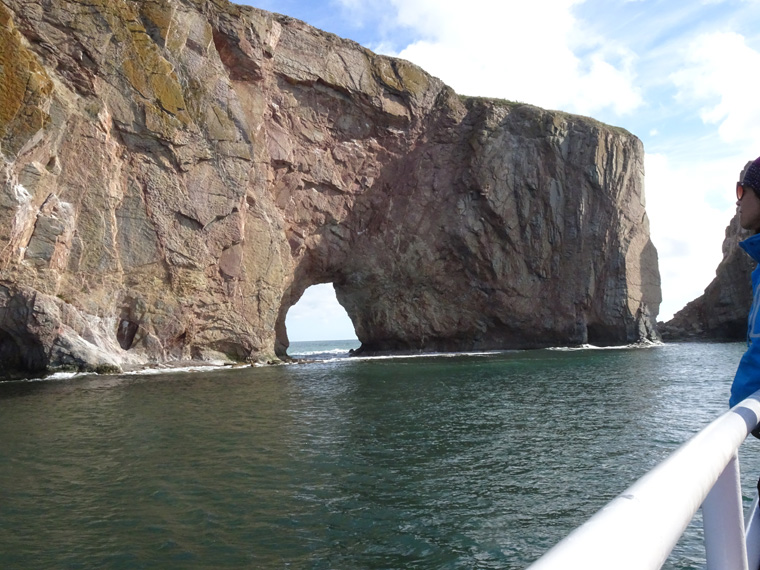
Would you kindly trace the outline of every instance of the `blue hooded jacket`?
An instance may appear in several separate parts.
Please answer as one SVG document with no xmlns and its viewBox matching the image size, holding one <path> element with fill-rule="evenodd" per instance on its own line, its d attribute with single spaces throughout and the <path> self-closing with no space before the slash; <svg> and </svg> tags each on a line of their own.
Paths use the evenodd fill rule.
<svg viewBox="0 0 760 570">
<path fill-rule="evenodd" d="M 747 344 L 748 348 L 742 357 L 731 388 L 731 395 L 729 405 L 732 407 L 742 401 L 760 388 L 760 265 L 758 265 L 752 273 L 752 280 L 753 300 L 748 319 Z M 760 264 L 760 233 L 745 240 L 739 244 L 754 260 Z"/>
</svg>

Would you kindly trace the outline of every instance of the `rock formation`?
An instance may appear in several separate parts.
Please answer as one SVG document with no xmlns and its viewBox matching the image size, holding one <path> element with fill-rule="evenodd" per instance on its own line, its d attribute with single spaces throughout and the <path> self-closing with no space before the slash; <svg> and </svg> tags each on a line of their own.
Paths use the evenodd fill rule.
<svg viewBox="0 0 760 570">
<path fill-rule="evenodd" d="M 366 351 L 495 349 L 590 343 L 623 344 L 654 337 L 660 294 L 656 252 L 650 241 L 643 194 L 642 143 L 628 132 L 586 118 L 503 101 L 461 98 L 437 79 L 405 61 L 384 57 L 290 18 L 214 0 L 2 0 L 0 12 L 0 360 L 5 367 L 45 372 L 62 366 L 112 369 L 140 363 L 192 359 L 268 360 L 286 353 L 285 314 L 308 286 L 332 281 Z"/>
<path fill-rule="evenodd" d="M 738 246 L 739 242 L 750 235 L 740 228 L 738 213 L 731 221 L 727 228 L 723 248 L 723 258 L 716 271 L 716 277 L 705 290 L 704 294 L 688 304 L 666 323 L 657 323 L 664 340 L 668 341 L 689 340 L 745 340 L 747 333 L 747 318 L 752 301 L 751 274 L 756 263 Z"/>
</svg>

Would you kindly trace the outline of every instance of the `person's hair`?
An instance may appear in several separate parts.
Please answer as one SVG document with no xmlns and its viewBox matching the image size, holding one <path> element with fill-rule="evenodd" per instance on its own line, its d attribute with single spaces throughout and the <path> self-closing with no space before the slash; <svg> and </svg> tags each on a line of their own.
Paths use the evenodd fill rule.
<svg viewBox="0 0 760 570">
<path fill-rule="evenodd" d="M 748 162 L 741 174 L 739 183 L 743 186 L 749 187 L 757 193 L 760 193 L 760 158 L 756 159 L 756 160 Z"/>
</svg>

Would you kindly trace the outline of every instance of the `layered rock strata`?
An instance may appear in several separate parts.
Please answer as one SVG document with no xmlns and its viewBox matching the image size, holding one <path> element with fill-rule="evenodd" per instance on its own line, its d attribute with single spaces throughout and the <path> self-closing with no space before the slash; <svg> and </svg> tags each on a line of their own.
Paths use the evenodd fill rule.
<svg viewBox="0 0 760 570">
<path fill-rule="evenodd" d="M 716 277 L 707 287 L 703 295 L 688 304 L 666 323 L 659 323 L 657 327 L 666 341 L 692 340 L 721 340 L 728 341 L 745 339 L 747 334 L 747 318 L 752 301 L 751 274 L 756 264 L 739 246 L 739 242 L 750 235 L 747 231 L 740 229 L 738 213 L 731 221 L 727 228 L 723 248 L 723 258 L 716 271 Z"/>
<path fill-rule="evenodd" d="M 383 57 L 293 19 L 216 0 L 4 0 L 0 6 L 0 356 L 5 366 L 43 372 L 61 366 L 108 369 L 148 362 L 195 359 L 266 360 L 286 355 L 285 315 L 309 285 L 332 282 L 366 352 L 514 348 L 589 343 L 622 344 L 656 337 L 654 323 L 660 300 L 656 251 L 650 240 L 643 193 L 642 143 L 629 133 L 585 118 L 502 101 L 460 98 L 443 83 L 405 61 Z"/>
</svg>

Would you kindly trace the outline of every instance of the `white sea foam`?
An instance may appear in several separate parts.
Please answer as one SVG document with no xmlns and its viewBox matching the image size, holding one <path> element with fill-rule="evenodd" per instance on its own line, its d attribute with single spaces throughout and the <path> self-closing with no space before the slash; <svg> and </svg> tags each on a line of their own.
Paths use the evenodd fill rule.
<svg viewBox="0 0 760 570">
<path fill-rule="evenodd" d="M 347 356 L 339 358 L 311 359 L 306 360 L 306 362 L 322 363 L 335 362 L 345 362 L 368 361 L 408 359 L 433 358 L 479 357 L 503 354 L 516 351 L 500 350 L 498 351 L 464 352 L 436 352 L 418 353 L 360 356 Z M 327 354 L 334 351 L 319 351 L 315 354 Z M 345 353 L 347 351 L 339 351 Z"/>
<path fill-rule="evenodd" d="M 26 378 L 15 378 L 3 381 L 3 382 L 14 383 L 32 383 L 37 382 L 66 380 L 77 376 L 81 373 L 71 372 L 58 372 L 50 375 L 45 376 Z"/>
<path fill-rule="evenodd" d="M 546 350 L 559 351 L 570 351 L 593 350 L 625 350 L 634 349 L 651 348 L 665 346 L 664 343 L 648 341 L 643 341 L 643 342 L 626 345 L 612 346 L 599 346 L 588 344 L 584 344 L 579 346 L 569 347 L 551 347 Z"/>
<path fill-rule="evenodd" d="M 54 380 L 63 380 L 73 378 L 82 374 L 79 372 L 57 372 L 49 376 L 41 379 Z M 41 380 L 39 379 L 31 379 L 28 381 Z"/>
<path fill-rule="evenodd" d="M 299 352 L 294 352 L 288 356 L 295 357 L 306 357 L 316 355 L 342 355 L 340 354 L 348 355 L 348 350 L 343 348 L 335 348 L 337 349 L 319 350 L 315 350 Z"/>
<path fill-rule="evenodd" d="M 25 378 L 14 378 L 1 381 L 3 382 L 14 383 L 29 383 L 49 381 L 61 381 L 84 375 L 84 373 L 78 372 L 70 372 L 58 372 L 45 376 Z"/>
<path fill-rule="evenodd" d="M 434 358 L 479 357 L 493 356 L 504 354 L 523 352 L 535 352 L 535 349 L 478 351 L 464 352 L 434 352 L 399 354 L 364 356 L 349 356 L 345 349 L 330 350 L 295 353 L 289 356 L 301 358 L 308 355 L 317 355 L 344 354 L 345 356 L 337 358 L 315 358 L 305 359 L 305 363 L 322 363 L 391 360 L 405 359 Z M 550 347 L 544 350 L 563 352 L 584 351 L 627 350 L 634 349 L 651 348 L 665 346 L 664 343 L 658 342 L 645 341 L 640 343 L 617 346 L 598 346 L 587 344 L 570 347 Z"/>
<path fill-rule="evenodd" d="M 91 372 L 58 372 L 45 376 L 8 380 L 8 382 L 27 382 L 60 381 L 68 380 L 75 378 L 90 376 L 98 376 L 103 379 L 126 376 L 145 376 L 158 375 L 177 372 L 199 372 L 224 369 L 229 369 L 242 367 L 248 365 L 231 365 L 222 361 L 212 361 L 207 364 L 184 366 L 165 366 L 149 367 L 133 370 L 128 370 L 120 373 L 112 374 L 97 375 Z"/>
<path fill-rule="evenodd" d="M 333 349 L 298 352 L 288 355 L 295 359 L 293 362 L 283 362 L 284 365 L 291 365 L 325 363 L 372 361 L 431 358 L 484 357 L 523 352 L 535 352 L 531 350 L 504 350 L 457 352 L 430 352 L 359 356 L 350 356 L 346 347 Z M 252 367 L 256 368 L 270 366 L 267 364 L 259 363 L 232 365 L 228 362 L 220 361 L 210 361 L 206 363 L 184 366 L 169 366 L 165 365 L 126 371 L 115 376 L 148 376 L 172 373 L 188 373 Z M 563 352 L 582 351 L 625 350 L 667 346 L 663 343 L 646 341 L 642 343 L 618 346 L 602 347 L 588 344 L 572 347 L 550 347 L 545 350 Z M 45 377 L 11 380 L 18 382 L 58 381 L 90 375 L 92 373 L 76 372 L 58 372 Z"/>
<path fill-rule="evenodd" d="M 167 373 L 182 372 L 198 372 L 231 368 L 235 368 L 240 366 L 233 366 L 222 361 L 209 361 L 208 364 L 185 366 L 167 366 L 127 371 L 122 374 L 127 375 L 155 375 Z"/>
</svg>

